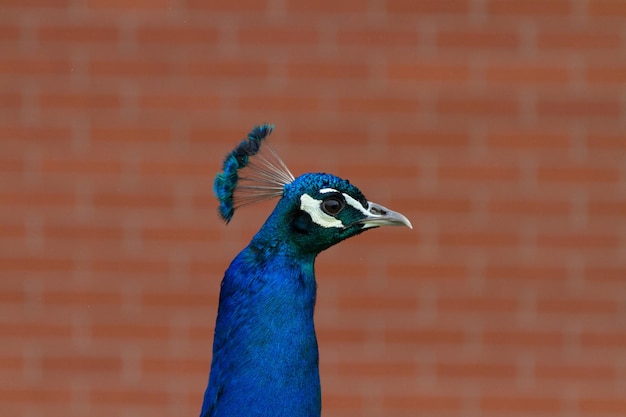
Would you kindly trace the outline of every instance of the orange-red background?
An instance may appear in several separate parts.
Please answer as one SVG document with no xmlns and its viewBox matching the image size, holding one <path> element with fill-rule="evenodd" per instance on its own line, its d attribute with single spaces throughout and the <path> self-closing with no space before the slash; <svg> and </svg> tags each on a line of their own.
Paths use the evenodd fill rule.
<svg viewBox="0 0 626 417">
<path fill-rule="evenodd" d="M 217 295 L 223 271 L 268 215 L 274 202 L 240 210 L 227 228 L 217 217 L 211 182 L 223 157 L 257 122 L 275 122 L 274 144 L 294 173 L 325 170 L 350 179 L 372 200 L 407 214 L 415 230 L 392 228 L 372 231 L 321 254 L 316 265 L 319 287 L 317 313 L 325 416 L 625 416 L 626 407 L 626 2 L 619 0 L 425 0 L 317 1 L 277 0 L 215 1 L 191 0 L 0 0 L 0 415 L 5 416 L 192 416 L 198 413 L 208 374 Z"/>
</svg>

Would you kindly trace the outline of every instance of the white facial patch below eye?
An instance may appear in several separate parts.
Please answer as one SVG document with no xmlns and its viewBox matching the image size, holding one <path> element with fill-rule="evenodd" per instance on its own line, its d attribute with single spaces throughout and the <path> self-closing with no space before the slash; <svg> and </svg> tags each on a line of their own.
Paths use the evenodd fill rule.
<svg viewBox="0 0 626 417">
<path fill-rule="evenodd" d="M 318 200 L 313 198 L 307 194 L 303 194 L 301 197 L 301 202 L 300 209 L 306 212 L 310 215 L 313 222 L 325 228 L 345 228 L 344 224 L 339 220 L 323 212 L 321 208 L 322 200 Z"/>
</svg>

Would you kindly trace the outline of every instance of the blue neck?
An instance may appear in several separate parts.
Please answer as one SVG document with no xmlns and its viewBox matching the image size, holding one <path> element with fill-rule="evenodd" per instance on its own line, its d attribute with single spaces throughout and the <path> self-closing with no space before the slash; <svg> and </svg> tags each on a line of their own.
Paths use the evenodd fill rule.
<svg viewBox="0 0 626 417">
<path fill-rule="evenodd" d="M 273 228 L 272 216 L 251 242 L 233 261 L 225 274 L 222 286 L 214 339 L 213 358 L 209 383 L 205 396 L 201 416 L 224 417 L 245 416 L 264 416 L 319 417 L 321 407 L 317 344 L 313 319 L 316 291 L 314 271 L 314 254 L 300 254 L 283 240 L 277 239 L 276 233 L 284 232 Z"/>
</svg>

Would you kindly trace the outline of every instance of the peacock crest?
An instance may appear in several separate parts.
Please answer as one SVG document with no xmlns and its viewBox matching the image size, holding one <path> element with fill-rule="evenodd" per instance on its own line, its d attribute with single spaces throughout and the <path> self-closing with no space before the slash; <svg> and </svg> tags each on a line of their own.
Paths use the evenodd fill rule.
<svg viewBox="0 0 626 417">
<path fill-rule="evenodd" d="M 271 124 L 264 124 L 255 127 L 235 149 L 226 156 L 223 165 L 223 171 L 217 174 L 214 184 L 214 192 L 219 201 L 219 216 L 228 223 L 234 215 L 235 210 L 243 206 L 265 200 L 282 196 L 285 186 L 295 179 L 285 164 L 269 144 L 267 139 L 275 127 Z"/>
</svg>

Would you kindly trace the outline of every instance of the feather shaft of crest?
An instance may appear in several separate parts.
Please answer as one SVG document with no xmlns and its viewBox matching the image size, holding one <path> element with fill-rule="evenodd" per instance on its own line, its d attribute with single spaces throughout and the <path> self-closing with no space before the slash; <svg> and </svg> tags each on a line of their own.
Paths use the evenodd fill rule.
<svg viewBox="0 0 626 417">
<path fill-rule="evenodd" d="M 223 164 L 223 171 L 217 174 L 214 183 L 214 192 L 219 201 L 219 214 L 228 224 L 237 208 L 272 198 L 282 197 L 284 186 L 295 179 L 279 156 L 269 145 L 267 141 L 263 142 L 273 131 L 273 124 L 264 124 L 253 128 L 246 138 L 231 152 L 226 157 Z M 244 174 L 240 176 L 240 171 Z"/>
</svg>

